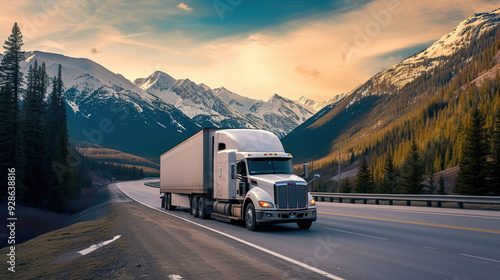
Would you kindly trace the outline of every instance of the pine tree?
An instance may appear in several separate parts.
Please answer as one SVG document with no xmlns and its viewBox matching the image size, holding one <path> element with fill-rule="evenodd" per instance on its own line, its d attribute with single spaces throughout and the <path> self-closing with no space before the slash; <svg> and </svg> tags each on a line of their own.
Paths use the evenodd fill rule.
<svg viewBox="0 0 500 280">
<path fill-rule="evenodd" d="M 397 175 L 391 153 L 386 158 L 383 171 L 383 181 L 381 187 L 381 193 L 393 193 L 396 189 Z"/>
<path fill-rule="evenodd" d="M 352 184 L 350 179 L 348 178 L 346 178 L 341 180 L 340 193 L 351 193 L 352 191 Z"/>
<path fill-rule="evenodd" d="M 45 133 L 46 124 L 46 108 L 45 99 L 47 84 L 47 77 L 45 64 L 39 65 L 36 61 L 29 69 L 27 80 L 27 87 L 20 120 L 20 134 L 22 134 L 22 142 L 19 143 L 23 146 L 23 151 L 26 151 L 23 156 L 26 161 L 20 173 L 29 174 L 29 176 L 25 176 L 23 183 L 26 187 L 28 202 L 31 205 L 40 207 L 46 199 L 46 189 L 47 185 L 45 180 L 46 167 L 43 161 L 47 150 L 43 141 Z"/>
<path fill-rule="evenodd" d="M 492 147 L 492 153 L 494 160 L 492 164 L 491 170 L 492 170 L 490 177 L 491 177 L 491 189 L 494 195 L 500 195 L 500 107 L 497 113 L 494 124 L 492 141 L 493 146 Z M 498 77 L 498 70 L 496 74 Z"/>
<path fill-rule="evenodd" d="M 428 173 L 429 177 L 429 182 L 427 186 L 428 190 L 427 192 L 430 194 L 433 194 L 435 190 L 435 172 L 434 167 L 432 164 Z"/>
<path fill-rule="evenodd" d="M 401 177 L 400 192 L 407 194 L 417 194 L 422 193 L 423 186 L 422 188 L 423 175 L 424 173 L 419 152 L 418 151 L 418 147 L 414 139 L 410 145 L 410 150 L 402 165 L 401 173 Z"/>
<path fill-rule="evenodd" d="M 456 193 L 472 195 L 483 195 L 487 193 L 488 189 L 486 180 L 488 173 L 488 167 L 486 159 L 489 152 L 489 147 L 486 141 L 486 132 L 484 128 L 484 120 L 478 109 L 476 108 L 472 110 L 471 119 L 465 131 L 461 157 L 459 163 L 460 168 L 459 172 L 458 181 L 459 184 L 456 190 Z"/>
<path fill-rule="evenodd" d="M 438 194 L 441 195 L 446 195 L 445 185 L 445 181 L 442 175 L 441 175 L 439 179 L 438 186 L 439 184 Z"/>
<path fill-rule="evenodd" d="M 56 141 L 52 143 L 54 145 L 53 154 L 50 158 L 50 168 L 47 172 L 50 180 L 50 188 L 53 194 L 51 206 L 54 211 L 63 211 L 68 209 L 68 202 L 78 194 L 79 190 L 75 182 L 74 167 L 70 160 L 70 153 L 67 126 L 66 108 L 63 94 L 64 88 L 62 77 L 61 65 L 59 65 L 58 76 L 53 81 L 53 86 L 50 98 L 50 107 L 49 120 L 51 129 L 54 133 L 50 137 L 49 142 Z"/>
<path fill-rule="evenodd" d="M 21 49 L 23 42 L 23 37 L 16 22 L 12 28 L 12 32 L 4 44 L 4 56 L 0 64 L 0 167 L 2 171 L 13 167 L 17 168 L 18 138 L 19 138 L 18 123 L 19 111 L 18 104 L 22 81 L 22 75 L 20 69 L 20 63 L 24 58 L 24 53 Z M 0 177 L 1 182 L 6 182 L 6 172 L 1 172 Z M 4 196 L 3 192 L 0 197 Z"/>
<path fill-rule="evenodd" d="M 365 158 L 364 159 L 363 157 L 361 166 L 359 170 L 354 188 L 354 192 L 359 193 L 372 193 L 374 190 L 374 183 L 372 179 L 372 176 L 368 163 Z"/>
</svg>

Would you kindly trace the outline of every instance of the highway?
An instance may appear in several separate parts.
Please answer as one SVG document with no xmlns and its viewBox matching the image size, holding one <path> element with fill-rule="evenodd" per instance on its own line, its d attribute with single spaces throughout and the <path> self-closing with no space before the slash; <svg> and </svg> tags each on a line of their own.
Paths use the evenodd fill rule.
<svg viewBox="0 0 500 280">
<path fill-rule="evenodd" d="M 318 219 L 309 230 L 299 230 L 296 224 L 284 224 L 267 226 L 256 232 L 249 232 L 243 224 L 230 224 L 211 219 L 203 220 L 191 217 L 187 209 L 168 211 L 160 208 L 160 198 L 159 189 L 145 186 L 143 181 L 116 183 L 116 187 L 136 201 L 169 215 L 183 219 L 186 227 L 202 227 L 242 243 L 246 246 L 252 246 L 264 254 L 272 254 L 277 258 L 281 258 L 294 264 L 304 264 L 304 270 L 310 269 L 311 278 L 356 279 L 500 279 L 500 212 L 475 210 L 353 204 L 318 202 Z"/>
</svg>

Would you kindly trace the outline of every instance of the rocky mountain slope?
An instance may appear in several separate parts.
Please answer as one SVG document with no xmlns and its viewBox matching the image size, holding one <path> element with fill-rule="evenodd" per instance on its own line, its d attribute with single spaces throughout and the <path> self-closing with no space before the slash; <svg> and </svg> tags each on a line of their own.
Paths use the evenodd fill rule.
<svg viewBox="0 0 500 280">
<path fill-rule="evenodd" d="M 45 63 L 49 77 L 57 76 L 58 64 L 62 64 L 63 79 L 65 86 L 65 96 L 67 104 L 68 128 L 70 136 L 73 140 L 89 142 L 130 153 L 143 156 L 157 156 L 199 130 L 200 126 L 173 106 L 165 102 L 159 98 L 143 91 L 121 75 L 113 73 L 102 66 L 90 60 L 82 58 L 72 58 L 57 54 L 35 51 L 26 53 L 26 60 L 20 64 L 25 75 L 30 67 L 36 62 L 40 64 Z"/>
<path fill-rule="evenodd" d="M 438 111 L 457 102 L 460 92 L 455 93 L 453 99 L 449 100 L 445 98 L 436 104 L 428 103 L 437 98 L 438 93 L 443 94 L 444 87 L 452 91 L 468 89 L 470 81 L 474 81 L 481 74 L 471 71 L 486 71 L 492 76 L 490 69 L 496 65 L 494 60 L 487 62 L 494 54 L 494 41 L 500 21 L 500 8 L 489 13 L 481 13 L 475 14 L 463 21 L 452 31 L 421 52 L 379 73 L 355 89 L 343 101 L 325 107 L 282 139 L 285 147 L 289 151 L 300 161 L 313 160 L 323 158 L 324 164 L 333 160 L 327 156 L 337 154 L 340 148 L 345 154 L 364 153 L 377 146 L 377 153 L 387 152 L 397 144 L 398 160 L 402 159 L 405 146 L 401 145 L 414 134 L 417 127 L 410 126 L 410 119 L 414 125 L 428 115 L 417 117 L 424 112 L 432 112 L 432 117 L 437 114 L 434 110 Z M 453 162 L 457 157 L 451 157 L 443 161 Z M 392 137 L 404 132 L 400 140 Z M 456 112 L 450 108 L 449 114 Z M 422 131 L 427 133 L 431 129 Z"/>
</svg>

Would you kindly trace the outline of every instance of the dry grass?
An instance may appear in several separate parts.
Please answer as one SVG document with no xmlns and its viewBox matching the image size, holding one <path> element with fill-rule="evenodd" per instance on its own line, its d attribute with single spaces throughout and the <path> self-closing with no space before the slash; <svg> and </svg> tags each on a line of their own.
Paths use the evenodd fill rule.
<svg viewBox="0 0 500 280">
<path fill-rule="evenodd" d="M 113 255 L 110 257 L 105 254 L 95 254 L 95 253 L 80 257 L 71 261 L 60 263 L 55 263 L 54 260 L 62 254 L 83 249 L 95 244 L 112 238 L 111 230 L 117 214 L 113 213 L 98 220 L 82 222 L 39 236 L 24 243 L 15 246 L 16 260 L 15 274 L 7 270 L 8 264 L 4 262 L 2 272 L 0 278 L 5 279 L 95 279 L 99 278 L 96 274 L 96 269 L 104 266 L 113 261 Z M 125 245 L 123 240 L 118 240 L 106 246 L 115 249 L 122 249 Z M 0 254 L 4 256 L 10 252 L 9 246 L 0 250 Z M 23 228 L 17 228 L 19 232 Z M 105 249 L 102 248 L 97 251 Z"/>
</svg>

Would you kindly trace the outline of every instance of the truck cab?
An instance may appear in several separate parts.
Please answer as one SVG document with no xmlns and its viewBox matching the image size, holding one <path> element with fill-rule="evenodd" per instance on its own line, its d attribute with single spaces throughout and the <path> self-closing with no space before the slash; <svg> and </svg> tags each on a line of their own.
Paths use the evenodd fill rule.
<svg viewBox="0 0 500 280">
<path fill-rule="evenodd" d="M 228 222 L 237 220 L 243 221 L 249 230 L 256 230 L 261 224 L 286 223 L 297 223 L 300 229 L 308 229 L 317 218 L 316 203 L 308 192 L 307 183 L 302 177 L 293 174 L 292 155 L 285 152 L 281 143 L 277 136 L 264 130 L 248 129 L 228 129 L 206 128 L 161 156 L 160 173 L 160 191 L 162 199 L 162 206 L 169 210 L 174 210 L 177 206 L 189 207 L 193 216 L 201 218 L 210 217 Z M 303 177 L 307 177 L 306 169 Z"/>
<path fill-rule="evenodd" d="M 315 202 L 307 190 L 307 182 L 302 178 L 293 174 L 292 155 L 285 152 L 281 143 L 275 135 L 269 132 L 261 130 L 232 129 L 230 130 L 222 130 L 215 132 L 214 141 L 217 145 L 217 151 L 214 160 L 217 169 L 216 174 L 215 197 L 218 201 L 214 204 L 215 215 L 238 217 L 244 221 L 249 230 L 255 230 L 260 224 L 273 223 L 285 223 L 296 222 L 301 229 L 309 228 L 316 219 L 317 214 Z M 228 207 L 229 203 L 234 210 L 230 213 L 224 212 L 223 208 Z M 227 195 L 224 191 L 225 186 L 229 186 Z M 227 179 L 223 174 L 228 174 Z"/>
</svg>

